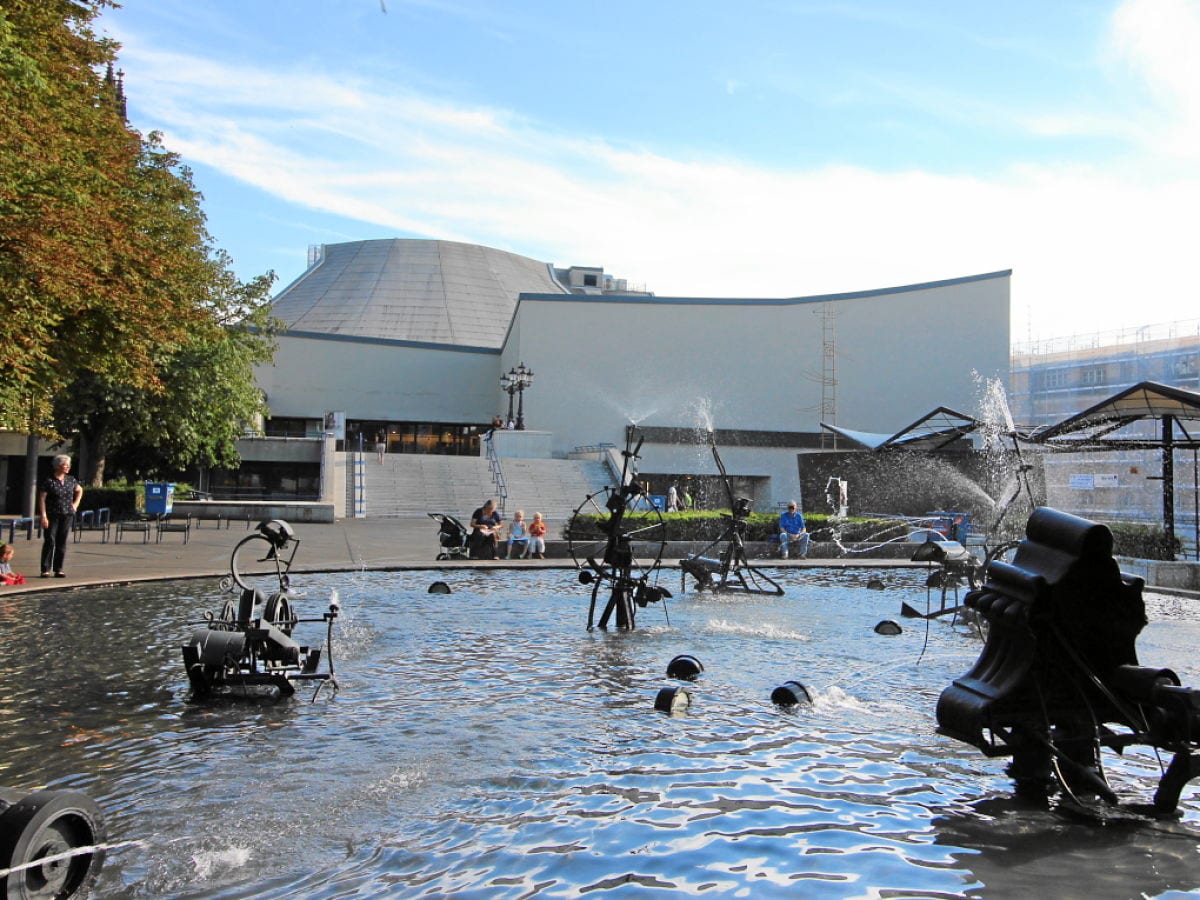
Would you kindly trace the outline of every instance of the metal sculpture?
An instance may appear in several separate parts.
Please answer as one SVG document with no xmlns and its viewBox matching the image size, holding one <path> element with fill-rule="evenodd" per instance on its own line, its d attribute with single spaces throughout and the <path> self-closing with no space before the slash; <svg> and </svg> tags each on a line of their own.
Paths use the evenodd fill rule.
<svg viewBox="0 0 1200 900">
<path fill-rule="evenodd" d="M 315 699 L 327 682 L 336 690 L 332 658 L 332 628 L 340 610 L 336 593 L 332 596 L 327 610 L 318 618 L 300 619 L 295 611 L 296 594 L 290 591 L 289 573 L 300 542 L 287 522 L 278 519 L 261 522 L 256 532 L 238 542 L 230 560 L 231 576 L 224 583 L 231 593 L 240 588 L 239 599 L 226 598 L 219 613 L 210 615 L 182 648 L 183 660 L 195 699 L 215 696 L 280 698 L 295 694 L 295 682 L 316 682 Z M 267 544 L 266 556 L 256 562 L 273 562 L 279 589 L 268 596 L 245 582 L 239 567 L 239 553 L 254 542 Z M 323 648 L 302 646 L 292 636 L 297 624 L 325 623 L 328 672 L 318 672 Z"/>
<path fill-rule="evenodd" d="M 1008 769 L 1019 795 L 1045 797 L 1060 789 L 1065 799 L 1078 803 L 1098 797 L 1114 806 L 1119 800 L 1105 778 L 1101 756 L 1102 747 L 1119 752 L 1132 745 L 1145 745 L 1174 754 L 1159 782 L 1152 805 L 1131 808 L 1157 815 L 1175 815 L 1182 787 L 1200 773 L 1200 691 L 1180 686 L 1179 678 L 1169 669 L 1140 666 L 1134 642 L 1146 622 L 1141 579 L 1122 573 L 1112 555 L 1112 535 L 1107 527 L 1042 506 L 1033 512 L 1011 563 L 995 560 L 988 565 L 984 586 L 968 594 L 964 602 L 988 622 L 986 642 L 976 665 L 942 692 L 936 707 L 939 732 L 979 748 L 988 757 L 1012 756 Z"/>
<path fill-rule="evenodd" d="M 681 582 L 686 582 L 686 575 L 692 575 L 697 591 L 730 592 L 780 596 L 784 593 L 783 588 L 768 576 L 752 567 L 745 552 L 746 522 L 751 510 L 752 501 L 748 498 L 736 497 L 716 443 L 714 433 L 709 430 L 708 435 L 712 453 L 725 488 L 730 506 L 730 514 L 721 514 L 726 523 L 720 536 L 697 553 L 680 560 Z M 712 555 L 715 548 L 723 546 L 719 556 Z"/>
<path fill-rule="evenodd" d="M 0 897 L 36 900 L 87 895 L 100 871 L 105 857 L 106 828 L 102 814 L 94 802 L 84 795 L 71 791 L 40 790 L 30 793 L 0 787 Z"/>
<path fill-rule="evenodd" d="M 639 438 L 633 447 L 636 429 L 628 431 L 619 485 L 588 496 L 573 513 L 567 529 L 568 549 L 578 569 L 580 584 L 592 585 L 587 624 L 589 632 L 596 626 L 595 612 L 600 591 L 607 586 L 609 596 L 598 622 L 599 628 L 607 628 L 614 615 L 616 628 L 632 630 L 636 625 L 636 609 L 672 596 L 667 588 L 649 582 L 659 568 L 665 547 L 665 529 L 661 513 L 650 501 L 643 485 L 637 481 L 636 463 L 644 438 Z"/>
<path fill-rule="evenodd" d="M 901 615 L 910 618 L 934 618 L 949 614 L 956 615 L 963 608 L 959 601 L 959 589 L 965 581 L 971 588 L 975 589 L 980 567 L 975 557 L 958 542 L 927 540 L 920 545 L 911 557 L 912 561 L 929 563 L 929 571 L 926 578 L 927 597 L 926 611 L 922 612 L 906 603 L 901 604 Z M 932 592 L 935 588 L 940 590 L 940 606 L 932 609 Z M 953 604 L 948 605 L 947 597 L 952 590 L 954 595 Z"/>
</svg>

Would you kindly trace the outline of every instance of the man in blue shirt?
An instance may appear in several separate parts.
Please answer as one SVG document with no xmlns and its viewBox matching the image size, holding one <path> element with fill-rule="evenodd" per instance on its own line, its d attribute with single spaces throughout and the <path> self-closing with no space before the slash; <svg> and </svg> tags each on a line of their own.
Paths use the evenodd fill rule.
<svg viewBox="0 0 1200 900">
<path fill-rule="evenodd" d="M 795 541 L 798 545 L 798 558 L 803 559 L 807 558 L 810 536 L 806 529 L 806 524 L 802 513 L 798 511 L 796 501 L 790 501 L 786 511 L 779 516 L 779 538 L 781 558 L 789 558 L 789 543 Z"/>
</svg>

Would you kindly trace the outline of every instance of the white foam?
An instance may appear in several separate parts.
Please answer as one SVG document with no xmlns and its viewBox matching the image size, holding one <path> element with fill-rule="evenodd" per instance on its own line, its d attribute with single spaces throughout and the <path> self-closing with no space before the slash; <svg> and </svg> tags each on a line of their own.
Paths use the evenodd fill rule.
<svg viewBox="0 0 1200 900">
<path fill-rule="evenodd" d="M 754 637 L 800 641 L 807 642 L 812 640 L 811 636 L 798 632 L 782 628 L 772 624 L 763 624 L 749 625 L 738 623 L 732 623 L 726 620 L 709 620 L 708 627 L 714 631 L 729 634 L 737 634 Z"/>
<path fill-rule="evenodd" d="M 233 847 L 222 850 L 210 851 L 201 851 L 194 854 L 192 858 L 196 876 L 200 879 L 208 879 L 217 869 L 239 868 L 245 865 L 251 859 L 251 850 L 247 847 Z"/>
</svg>

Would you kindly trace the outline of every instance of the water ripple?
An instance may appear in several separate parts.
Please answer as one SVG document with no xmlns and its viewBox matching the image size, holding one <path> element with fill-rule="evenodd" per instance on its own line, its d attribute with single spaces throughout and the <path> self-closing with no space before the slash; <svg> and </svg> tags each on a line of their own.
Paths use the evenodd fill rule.
<svg viewBox="0 0 1200 900">
<path fill-rule="evenodd" d="M 111 850 L 96 895 L 138 897 L 573 897 L 603 891 L 785 897 L 1073 895 L 1084 878 L 1091 898 L 1163 895 L 1200 889 L 1195 863 L 1200 805 L 1186 793 L 1179 822 L 1099 826 L 1016 805 L 1000 764 L 935 734 L 932 709 L 942 688 L 972 664 L 980 645 L 967 631 L 938 621 L 891 637 L 874 635 L 873 625 L 925 593 L 920 573 L 891 573 L 888 591 L 872 591 L 856 573 L 791 575 L 784 598 L 679 597 L 672 602 L 670 626 L 653 606 L 641 612 L 636 633 L 586 632 L 586 598 L 564 574 L 458 570 L 305 577 L 304 615 L 337 587 L 344 603 L 334 648 L 340 691 L 316 703 L 198 705 L 189 701 L 178 650 L 194 622 L 218 603 L 216 584 L 192 583 L 30 597 L 0 635 L 8 688 L 0 708 L 0 753 L 7 785 L 69 787 L 92 795 L 106 812 L 112 839 L 137 843 Z M 1194 606 L 1153 597 L 1142 656 L 1200 681 L 1193 649 L 1200 631 Z M 669 660 L 684 652 L 705 665 L 686 714 L 668 717 L 653 708 Z M 1157 778 L 1157 758 L 1135 747 L 1108 768 L 1121 793 L 1144 796 Z M 790 679 L 805 683 L 813 703 L 784 709 L 769 702 L 773 688 Z M 428 582 L 449 581 L 452 595 L 428 595 Z"/>
</svg>

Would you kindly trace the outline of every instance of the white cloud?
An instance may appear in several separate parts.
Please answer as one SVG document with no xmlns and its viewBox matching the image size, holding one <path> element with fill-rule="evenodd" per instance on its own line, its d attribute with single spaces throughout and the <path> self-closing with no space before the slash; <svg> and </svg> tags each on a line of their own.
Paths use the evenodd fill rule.
<svg viewBox="0 0 1200 900">
<path fill-rule="evenodd" d="M 1142 121 L 1146 129 L 1146 141 L 1153 151 L 1181 157 L 1194 164 L 1200 157 L 1200 4 L 1192 0 L 1126 0 L 1113 15 L 1110 39 L 1114 51 L 1142 80 L 1159 104 L 1158 109 L 1148 110 Z"/>
<path fill-rule="evenodd" d="M 145 52 L 129 39 L 122 59 L 141 95 L 155 103 L 146 113 L 185 159 L 210 166 L 297 205 L 375 224 L 381 237 L 400 231 L 488 244 L 561 264 L 599 265 L 659 293 L 716 296 L 787 296 L 866 289 L 1013 268 L 1015 337 L 1052 335 L 1194 316 L 1190 235 L 1177 223 L 1200 207 L 1200 182 L 1195 177 L 1061 165 L 1025 166 L 985 179 L 925 172 L 883 173 L 837 166 L 797 171 L 767 169 L 736 160 L 682 159 L 560 132 L 504 111 L 458 106 L 368 83 L 334 80 L 318 73 L 266 71 Z M 1200 46 L 1197 4 L 1176 0 L 1129 0 L 1113 18 L 1113 45 L 1161 96 L 1163 105 L 1142 135 L 1156 153 L 1195 153 L 1200 90 L 1193 47 Z M 1121 131 L 1123 123 L 1045 119 L 1042 129 Z"/>
</svg>

